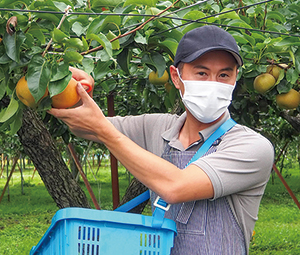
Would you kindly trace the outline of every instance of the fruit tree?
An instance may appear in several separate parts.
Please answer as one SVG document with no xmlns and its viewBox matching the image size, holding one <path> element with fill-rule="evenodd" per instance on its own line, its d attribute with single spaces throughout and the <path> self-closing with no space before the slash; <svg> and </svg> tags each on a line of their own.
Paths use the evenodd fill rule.
<svg viewBox="0 0 300 255">
<path fill-rule="evenodd" d="M 20 0 L 16 1 L 2 0 L 0 6 L 0 131 L 8 133 L 12 136 L 17 133 L 26 153 L 30 156 L 50 193 L 60 207 L 72 205 L 81 206 L 88 206 L 84 195 L 74 181 L 64 182 L 54 185 L 59 179 L 72 179 L 55 145 L 55 139 L 61 136 L 67 145 L 74 138 L 63 124 L 47 114 L 46 110 L 55 105 L 54 98 L 65 90 L 71 79 L 70 66 L 79 68 L 92 75 L 95 81 L 94 99 L 107 114 L 107 97 L 113 97 L 115 101 L 115 110 L 118 115 L 164 112 L 181 113 L 183 109 L 179 95 L 169 78 L 168 69 L 173 62 L 178 42 L 187 31 L 206 24 L 218 25 L 232 34 L 239 46 L 244 60 L 244 66 L 240 68 L 239 77 L 230 109 L 235 120 L 264 133 L 280 148 L 281 142 L 279 134 L 284 134 L 287 125 L 281 124 L 287 121 L 289 128 L 293 128 L 292 136 L 298 136 L 300 129 L 299 101 L 300 45 L 300 33 L 298 23 L 300 19 L 300 1 L 266 0 L 243 0 L 237 1 L 221 0 L 185 1 L 131 0 Z M 30 101 L 22 100 L 20 93 L 26 94 Z M 18 88 L 19 81 L 22 87 Z"/>
</svg>

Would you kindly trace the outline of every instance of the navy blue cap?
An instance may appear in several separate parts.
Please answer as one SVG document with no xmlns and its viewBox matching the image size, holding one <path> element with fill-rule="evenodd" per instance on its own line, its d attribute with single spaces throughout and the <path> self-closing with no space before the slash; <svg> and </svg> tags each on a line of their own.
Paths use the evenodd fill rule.
<svg viewBox="0 0 300 255">
<path fill-rule="evenodd" d="M 176 55 L 175 54 L 174 66 L 177 67 L 180 62 L 189 63 L 195 60 L 204 54 L 210 51 L 217 50 L 223 50 L 227 51 L 233 55 L 237 62 L 239 66 L 243 66 L 243 61 L 239 53 L 239 49 L 235 40 L 231 34 L 224 30 L 216 26 L 212 25 L 206 25 L 201 27 L 196 28 L 188 32 L 183 36 L 178 45 Z"/>
</svg>

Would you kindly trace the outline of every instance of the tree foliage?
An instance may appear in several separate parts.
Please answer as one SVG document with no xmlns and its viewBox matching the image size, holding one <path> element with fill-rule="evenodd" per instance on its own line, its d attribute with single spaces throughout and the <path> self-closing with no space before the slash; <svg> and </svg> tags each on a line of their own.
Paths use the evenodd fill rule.
<svg viewBox="0 0 300 255">
<path fill-rule="evenodd" d="M 160 77 L 173 62 L 178 42 L 185 33 L 193 28 L 209 24 L 216 24 L 231 33 L 239 45 L 245 65 L 240 69 L 239 79 L 231 109 L 234 118 L 241 123 L 271 134 L 275 130 L 279 134 L 283 134 L 277 123 L 281 111 L 275 103 L 275 94 L 288 92 L 291 88 L 299 90 L 300 56 L 300 37 L 298 24 L 300 17 L 299 1 L 287 1 L 279 0 L 269 1 L 245 0 L 239 1 L 221 0 L 197 1 L 189 0 L 180 1 L 134 0 L 56 0 L 25 0 L 13 1 L 3 0 L 0 4 L 0 37 L 0 100 L 9 98 L 9 104 L 0 104 L 0 130 L 7 130 L 12 135 L 18 131 L 21 125 L 22 112 L 25 107 L 15 95 L 15 87 L 18 80 L 25 75 L 34 99 L 38 102 L 48 86 L 50 96 L 42 100 L 38 110 L 54 135 L 64 137 L 65 141 L 69 141 L 70 136 L 66 127 L 60 122 L 48 116 L 45 110 L 51 107 L 51 97 L 64 89 L 70 78 L 69 65 L 75 66 L 91 74 L 95 80 L 95 88 L 94 99 L 107 114 L 107 95 L 114 95 L 116 114 L 122 115 L 161 112 L 181 112 L 181 105 L 178 93 L 173 85 L 168 93 L 163 85 L 155 86 L 149 82 L 148 76 L 151 71 L 157 71 Z M 276 87 L 264 96 L 256 93 L 253 88 L 253 81 L 256 76 L 266 71 L 268 64 L 288 64 L 288 68 L 282 73 Z M 299 119 L 299 107 L 289 111 L 289 115 Z M 68 5 L 71 9 L 67 13 Z"/>
</svg>

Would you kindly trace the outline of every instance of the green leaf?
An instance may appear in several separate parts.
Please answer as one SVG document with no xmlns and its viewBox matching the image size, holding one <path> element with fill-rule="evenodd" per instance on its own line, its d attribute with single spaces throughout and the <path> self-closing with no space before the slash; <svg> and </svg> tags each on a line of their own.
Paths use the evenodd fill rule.
<svg viewBox="0 0 300 255">
<path fill-rule="evenodd" d="M 294 65 L 297 72 L 300 73 L 300 49 L 298 48 L 294 55 Z"/>
<path fill-rule="evenodd" d="M 233 10 L 229 8 L 224 8 L 221 12 L 221 13 L 223 12 L 230 11 L 226 13 L 222 14 L 219 15 L 219 18 L 222 19 L 229 19 L 236 20 L 240 19 L 239 15 L 234 11 L 232 11 L 229 10 Z"/>
<path fill-rule="evenodd" d="M 277 11 L 268 11 L 267 14 L 267 19 L 273 19 L 280 22 L 281 23 L 285 23 L 286 21 L 285 16 L 279 12 Z"/>
<path fill-rule="evenodd" d="M 0 123 L 6 122 L 9 119 L 16 113 L 19 107 L 19 104 L 17 100 L 16 100 L 12 97 L 8 106 L 4 111 L 0 113 Z"/>
<path fill-rule="evenodd" d="M 154 6 L 156 6 L 156 5 L 158 1 L 159 0 L 126 0 L 124 4 L 124 6 L 133 5 L 137 6 L 138 5 Z"/>
<path fill-rule="evenodd" d="M 251 45 L 255 45 L 256 43 L 255 36 L 254 38 L 251 34 L 251 36 L 247 34 L 244 33 L 243 35 L 245 39 L 246 38 Z"/>
<path fill-rule="evenodd" d="M 81 63 L 83 59 L 83 56 L 79 53 L 75 51 L 67 50 L 69 51 L 66 51 L 63 58 L 65 63 L 69 63 L 73 62 L 77 63 Z"/>
<path fill-rule="evenodd" d="M 82 41 L 84 49 L 84 51 L 87 51 L 89 48 L 89 46 L 85 38 L 82 36 Z"/>
<path fill-rule="evenodd" d="M 28 4 L 26 0 L 22 1 L 18 0 L 1 0 L 0 5 L 1 9 L 2 7 L 6 7 L 6 8 L 13 5 L 14 4 L 19 3 Z"/>
<path fill-rule="evenodd" d="M 90 58 L 84 58 L 82 61 L 82 65 L 85 72 L 89 74 L 94 70 L 94 60 Z"/>
<path fill-rule="evenodd" d="M 119 40 L 113 40 L 115 41 L 111 42 L 112 46 L 112 49 L 117 50 L 121 49 L 120 48 L 120 45 Z M 110 40 L 111 40 L 117 37 L 112 31 L 108 31 L 110 32 L 107 34 L 107 39 Z"/>
<path fill-rule="evenodd" d="M 19 68 L 26 67 L 30 61 L 30 59 L 23 57 L 22 56 L 19 62 L 11 62 L 9 66 L 9 73 L 10 73 L 14 70 L 18 70 Z"/>
<path fill-rule="evenodd" d="M 87 30 L 86 35 L 87 36 L 91 34 L 98 34 L 101 30 L 100 31 L 101 25 L 102 24 L 104 20 L 101 16 L 99 17 L 94 19 L 90 24 Z"/>
<path fill-rule="evenodd" d="M 121 25 L 122 21 L 120 16 L 110 16 L 110 15 L 106 17 L 102 23 L 102 25 L 100 27 L 100 31 L 103 33 L 105 33 L 110 30 L 116 31 L 119 30 L 119 26 Z"/>
<path fill-rule="evenodd" d="M 172 58 L 174 59 L 176 52 L 178 44 L 179 43 L 175 40 L 171 38 L 167 38 L 167 39 L 158 44 L 162 48 L 171 55 Z"/>
<path fill-rule="evenodd" d="M 36 38 L 40 41 L 40 44 L 45 44 L 45 37 L 42 31 L 42 28 L 36 23 L 32 23 L 30 28 L 29 29 L 26 34 L 30 34 L 32 36 Z"/>
<path fill-rule="evenodd" d="M 63 15 L 57 15 L 49 13 L 36 13 L 36 18 L 42 19 L 43 20 L 47 20 L 52 22 L 57 25 L 58 25 L 61 19 L 61 16 Z"/>
<path fill-rule="evenodd" d="M 169 93 L 169 98 L 172 105 L 176 104 L 175 103 L 176 98 L 177 96 L 178 90 L 176 89 L 174 85 L 173 85 L 170 92 Z"/>
<path fill-rule="evenodd" d="M 300 15 L 300 9 L 298 4 L 292 4 L 288 6 L 288 9 L 293 12 L 298 13 L 296 14 Z"/>
<path fill-rule="evenodd" d="M 194 11 L 191 11 L 186 14 L 185 14 L 183 18 L 186 19 L 193 20 L 197 20 L 205 17 L 206 16 L 203 12 L 196 10 L 192 10 Z M 189 21 L 183 21 L 183 24 L 187 23 Z"/>
<path fill-rule="evenodd" d="M 154 16 L 159 14 L 162 10 L 159 9 L 155 7 L 148 7 L 150 8 L 146 8 L 146 10 L 145 14 L 148 15 L 152 15 Z M 166 18 L 160 18 L 160 16 L 159 16 L 155 19 L 159 19 L 160 22 L 166 22 L 170 19 Z M 150 17 L 148 16 L 144 18 L 146 19 L 144 20 L 148 20 Z M 163 15 L 167 15 L 168 13 L 169 12 L 164 12 Z"/>
<path fill-rule="evenodd" d="M 26 75 L 26 79 L 28 84 L 28 87 L 31 93 L 35 100 L 35 102 L 38 102 L 45 93 L 46 89 L 48 85 L 49 84 L 51 71 L 47 64 L 47 63 L 43 57 L 39 54 L 33 56 L 28 66 L 28 70 Z"/>
<path fill-rule="evenodd" d="M 107 75 L 107 74 L 110 70 L 110 66 L 112 63 L 112 61 L 108 61 L 104 62 L 98 61 L 96 66 L 94 70 L 95 76 L 95 81 L 97 81 L 101 79 Z"/>
<path fill-rule="evenodd" d="M 237 19 L 233 20 L 229 22 L 228 23 L 229 26 L 236 26 L 245 28 L 249 28 L 251 29 L 252 27 L 244 21 L 240 19 Z"/>
<path fill-rule="evenodd" d="M 295 68 L 298 73 L 300 73 L 300 61 L 299 57 L 296 57 L 295 60 Z"/>
<path fill-rule="evenodd" d="M 4 43 L 7 56 L 11 58 L 13 60 L 17 62 L 21 61 L 20 60 L 20 52 L 21 52 L 20 48 L 22 44 L 26 39 L 25 35 L 21 32 L 17 32 L 12 35 L 10 35 L 7 33 L 5 33 L 3 39 L 3 43 Z"/>
<path fill-rule="evenodd" d="M 11 124 L 10 122 L 10 135 L 12 135 L 16 134 L 19 129 L 21 128 L 22 124 L 22 113 L 23 113 L 20 109 L 16 114 L 12 122 Z"/>
<path fill-rule="evenodd" d="M 69 65 L 63 62 L 60 62 L 58 65 L 52 66 L 52 77 L 50 82 L 52 82 L 60 80 L 64 78 L 70 74 L 69 67 Z"/>
<path fill-rule="evenodd" d="M 293 50 L 289 50 L 289 53 L 291 57 L 293 65 L 295 62 L 295 54 L 291 51 Z"/>
<path fill-rule="evenodd" d="M 255 48 L 260 50 L 268 46 L 268 43 L 257 43 Z"/>
<path fill-rule="evenodd" d="M 295 70 L 293 68 L 289 68 L 286 72 L 286 76 L 287 82 L 288 80 L 291 84 L 295 84 L 299 77 L 299 73 Z"/>
<path fill-rule="evenodd" d="M 110 42 L 106 37 L 104 34 L 100 33 L 98 35 L 92 34 L 87 35 L 87 39 L 95 40 L 96 41 L 103 46 L 103 47 L 106 51 L 110 58 L 111 57 L 112 59 L 112 46 Z"/>
<path fill-rule="evenodd" d="M 83 27 L 81 23 L 76 21 L 76 22 L 73 23 L 72 28 L 72 29 L 77 36 L 79 36 L 84 33 L 85 29 L 85 27 Z"/>
<path fill-rule="evenodd" d="M 85 48 L 83 42 L 78 38 L 71 38 L 66 40 L 65 39 L 65 43 L 66 47 L 74 48 L 79 50 L 80 51 L 84 51 Z"/>
<path fill-rule="evenodd" d="M 129 68 L 130 61 L 131 59 L 132 53 L 128 48 L 124 48 L 123 51 L 120 52 L 117 56 L 117 61 L 123 71 L 127 74 L 129 74 L 130 73 Z"/>
<path fill-rule="evenodd" d="M 92 6 L 93 8 L 106 7 L 115 7 L 121 3 L 125 1 L 123 0 L 91 0 Z"/>
<path fill-rule="evenodd" d="M 67 35 L 63 32 L 60 30 L 56 28 L 54 28 L 54 29 L 51 33 L 52 38 L 54 42 L 58 43 L 62 43 L 68 39 L 68 35 Z"/>
<path fill-rule="evenodd" d="M 288 81 L 284 79 L 282 80 L 281 80 L 279 84 L 276 87 L 277 90 L 279 94 L 284 93 L 286 93 L 290 91 L 293 87 L 292 83 L 288 82 Z"/>
<path fill-rule="evenodd" d="M 245 37 L 245 36 L 237 32 L 235 32 L 231 33 L 231 34 L 237 42 L 237 43 L 242 44 L 246 44 L 250 42 Z"/>
<path fill-rule="evenodd" d="M 8 55 L 4 53 L 0 58 L 0 64 L 7 64 L 12 61 L 11 60 L 8 56 L 6 56 Z"/>
<path fill-rule="evenodd" d="M 203 25 L 200 24 L 195 22 L 192 23 L 186 26 L 185 27 L 182 32 L 183 34 L 187 33 L 187 32 L 192 30 Z"/>
<path fill-rule="evenodd" d="M 285 37 L 287 38 L 283 38 L 281 41 L 274 43 L 274 46 L 279 47 L 295 46 L 299 46 L 300 44 L 299 38 L 293 37 Z"/>
<path fill-rule="evenodd" d="M 158 72 L 158 77 L 161 77 L 164 73 L 166 69 L 166 63 L 164 58 L 160 53 L 156 52 L 152 52 L 148 53 L 145 53 L 142 57 L 142 63 L 146 64 L 148 66 L 153 70 Z"/>
<path fill-rule="evenodd" d="M 109 79 L 111 80 L 107 80 L 103 82 L 101 82 L 102 89 L 103 88 L 106 92 L 107 93 L 108 93 L 112 91 L 116 88 L 116 84 L 115 80 Z"/>
<path fill-rule="evenodd" d="M 137 31 L 134 38 L 135 42 L 138 43 L 147 45 L 147 41 L 145 37 L 141 35 L 142 34 Z"/>
<path fill-rule="evenodd" d="M 35 43 L 34 38 L 31 34 L 27 33 L 25 34 L 26 38 L 25 43 L 27 48 L 31 48 L 35 46 L 34 45 Z"/>
<path fill-rule="evenodd" d="M 6 92 L 6 86 L 5 81 L 3 78 L 0 82 L 0 101 L 2 99 Z"/>
<path fill-rule="evenodd" d="M 151 92 L 149 98 L 151 102 L 151 104 L 155 107 L 159 109 L 161 105 L 161 101 L 159 97 L 156 93 Z"/>
<path fill-rule="evenodd" d="M 74 8 L 74 6 L 72 2 L 68 0 L 56 0 L 54 1 L 53 1 L 56 7 L 59 8 L 60 11 L 66 11 L 64 10 L 68 7 L 66 6 L 69 6 L 73 8 Z"/>
<path fill-rule="evenodd" d="M 48 88 L 50 96 L 51 97 L 60 93 L 63 92 L 63 91 L 67 86 L 72 77 L 72 73 L 70 71 L 69 74 L 62 79 L 54 81 L 49 83 Z"/>
</svg>

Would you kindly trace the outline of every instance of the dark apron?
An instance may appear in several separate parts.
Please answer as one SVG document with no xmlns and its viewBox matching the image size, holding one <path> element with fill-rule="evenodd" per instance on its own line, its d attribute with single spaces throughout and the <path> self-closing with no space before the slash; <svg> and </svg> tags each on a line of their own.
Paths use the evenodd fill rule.
<svg viewBox="0 0 300 255">
<path fill-rule="evenodd" d="M 244 236 L 231 210 L 229 203 L 225 197 L 214 200 L 200 200 L 177 204 L 172 204 L 168 212 L 166 212 L 165 217 L 174 220 L 176 223 L 178 233 L 174 240 L 174 247 L 172 248 L 171 255 L 221 255 L 242 255 L 246 254 L 245 241 Z M 178 168 L 183 169 L 195 153 L 197 151 L 179 151 L 171 147 L 167 144 L 161 157 L 177 166 Z M 217 140 L 211 147 L 206 154 L 206 155 L 216 151 L 216 147 L 220 140 Z M 151 199 L 153 202 L 157 195 L 151 191 Z"/>
</svg>

